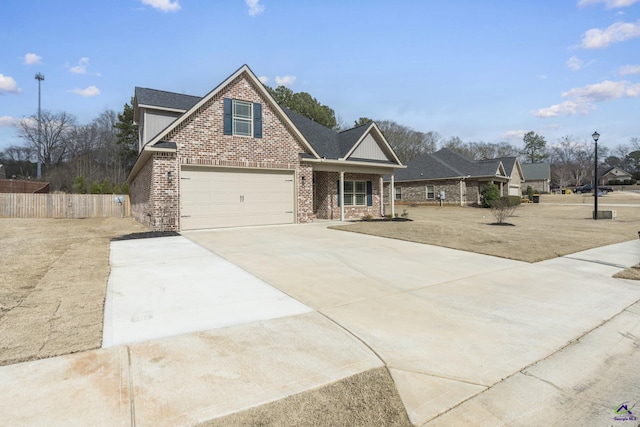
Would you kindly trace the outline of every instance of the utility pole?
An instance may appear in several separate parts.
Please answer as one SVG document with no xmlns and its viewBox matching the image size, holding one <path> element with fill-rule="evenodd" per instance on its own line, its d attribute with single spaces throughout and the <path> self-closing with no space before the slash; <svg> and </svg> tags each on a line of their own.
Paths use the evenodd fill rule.
<svg viewBox="0 0 640 427">
<path fill-rule="evenodd" d="M 41 83 L 45 78 L 43 74 L 39 73 L 35 74 L 35 79 L 38 80 L 38 122 L 37 145 L 37 178 L 40 179 L 41 177 L 41 150 L 42 152 L 41 145 Z"/>
</svg>

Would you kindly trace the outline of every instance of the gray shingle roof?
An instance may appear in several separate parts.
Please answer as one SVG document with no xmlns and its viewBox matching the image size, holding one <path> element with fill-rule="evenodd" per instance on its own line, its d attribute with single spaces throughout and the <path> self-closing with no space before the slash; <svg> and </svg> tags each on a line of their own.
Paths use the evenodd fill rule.
<svg viewBox="0 0 640 427">
<path fill-rule="evenodd" d="M 522 164 L 521 166 L 523 173 L 525 181 L 550 179 L 550 163 L 534 163 L 532 164 Z"/>
<path fill-rule="evenodd" d="M 135 97 L 138 104 L 181 110 L 187 111 L 203 98 L 200 97 L 169 92 L 146 88 L 135 87 Z"/>
<path fill-rule="evenodd" d="M 368 124 L 340 132 L 336 132 L 285 107 L 281 107 L 291 121 L 318 154 L 322 157 L 335 160 L 344 157 L 370 126 Z M 145 88 L 135 87 L 135 96 L 138 104 L 187 111 L 203 98 L 200 97 Z M 372 161 L 365 158 L 363 161 Z"/>
<path fill-rule="evenodd" d="M 407 168 L 396 172 L 393 178 L 397 181 L 404 181 L 468 177 L 473 178 L 496 176 L 501 160 L 499 159 L 493 159 L 478 161 L 469 159 L 462 155 L 445 148 L 436 152 L 424 154 L 412 160 L 406 164 Z M 515 164 L 515 157 L 513 161 Z"/>
</svg>

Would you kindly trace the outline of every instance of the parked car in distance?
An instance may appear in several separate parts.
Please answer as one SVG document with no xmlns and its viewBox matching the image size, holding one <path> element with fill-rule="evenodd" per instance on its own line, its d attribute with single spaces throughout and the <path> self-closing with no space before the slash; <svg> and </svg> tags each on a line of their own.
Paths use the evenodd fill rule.
<svg viewBox="0 0 640 427">
<path fill-rule="evenodd" d="M 584 184 L 586 185 L 579 186 L 572 189 L 573 192 L 577 194 L 585 193 L 589 193 L 593 192 L 593 185 L 591 184 Z M 601 193 L 606 194 L 606 193 L 614 191 L 612 187 L 610 186 L 598 186 L 598 191 Z"/>
</svg>

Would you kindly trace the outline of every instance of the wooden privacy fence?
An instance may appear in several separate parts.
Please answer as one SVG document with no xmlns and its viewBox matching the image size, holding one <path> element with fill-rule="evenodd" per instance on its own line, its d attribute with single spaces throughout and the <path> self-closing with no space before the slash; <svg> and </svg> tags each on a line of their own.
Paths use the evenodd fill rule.
<svg viewBox="0 0 640 427">
<path fill-rule="evenodd" d="M 128 195 L 56 194 L 0 193 L 0 217 L 29 218 L 81 218 L 104 217 L 122 217 L 130 215 L 130 201 Z"/>
</svg>

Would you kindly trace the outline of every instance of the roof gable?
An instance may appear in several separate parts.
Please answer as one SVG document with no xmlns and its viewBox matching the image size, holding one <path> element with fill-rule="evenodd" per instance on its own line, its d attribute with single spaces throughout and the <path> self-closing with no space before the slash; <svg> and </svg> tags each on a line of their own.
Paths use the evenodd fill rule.
<svg viewBox="0 0 640 427">
<path fill-rule="evenodd" d="M 243 65 L 215 88 L 193 105 L 181 116 L 147 143 L 147 146 L 153 145 L 165 138 L 171 132 L 187 120 L 200 109 L 239 77 L 243 78 L 251 84 L 269 104 L 275 113 L 301 142 L 305 149 L 314 157 L 319 158 L 318 154 L 284 112 L 282 108 L 278 105 L 268 92 L 263 85 L 247 65 Z"/>
<path fill-rule="evenodd" d="M 284 112 L 314 148 L 321 158 L 335 160 L 380 161 L 402 164 L 399 160 L 375 123 L 371 123 L 346 130 L 338 132 L 328 128 L 283 106 Z M 363 148 L 358 155 L 354 155 L 364 143 L 368 143 L 367 148 Z"/>
</svg>

